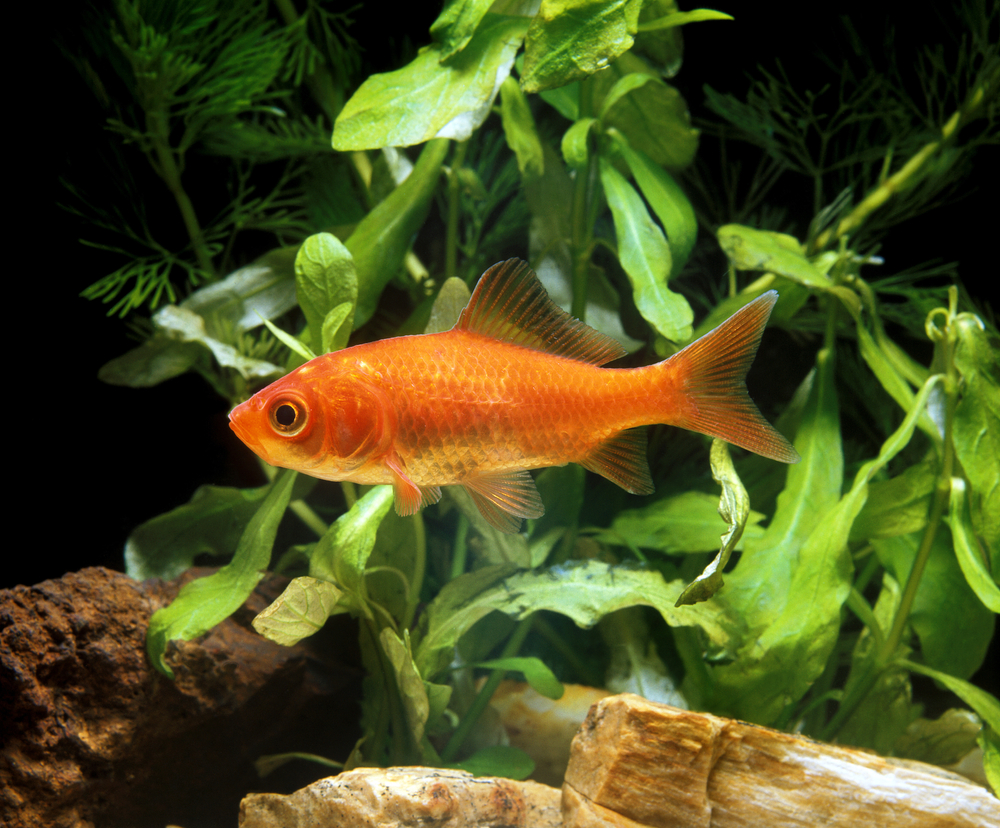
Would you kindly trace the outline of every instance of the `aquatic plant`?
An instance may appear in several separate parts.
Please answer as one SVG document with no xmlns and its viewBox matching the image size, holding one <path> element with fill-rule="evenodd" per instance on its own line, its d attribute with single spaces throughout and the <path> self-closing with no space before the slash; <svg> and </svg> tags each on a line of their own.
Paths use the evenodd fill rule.
<svg viewBox="0 0 1000 828">
<path fill-rule="evenodd" d="M 998 13 L 996 4 L 966 6 L 959 57 L 933 47 L 920 52 L 922 95 L 914 97 L 894 71 L 835 66 L 833 88 L 808 92 L 781 71 L 760 74 L 745 101 L 706 88 L 707 104 L 723 121 L 701 127 L 719 141 L 759 147 L 761 163 L 748 191 L 697 153 L 702 136 L 669 78 L 681 68 L 681 27 L 728 17 L 710 10 L 679 11 L 673 1 L 547 0 L 533 13 L 482 2 L 448 2 L 430 30 L 430 43 L 397 69 L 360 79 L 349 14 L 277 2 L 278 20 L 263 3 L 120 3 L 90 29 L 93 51 L 76 59 L 117 110 L 110 128 L 143 153 L 175 203 L 188 238 L 175 250 L 153 239 L 137 192 L 116 212 L 74 188 L 72 205 L 100 231 L 120 234 L 125 263 L 85 292 L 119 314 L 153 311 L 147 341 L 101 369 L 106 381 L 142 387 L 196 370 L 233 405 L 307 358 L 366 338 L 450 327 L 475 277 L 496 260 L 526 254 L 556 300 L 648 362 L 675 351 L 769 289 L 781 293 L 772 324 L 809 346 L 813 366 L 782 405 L 779 427 L 793 438 L 802 462 L 791 467 L 731 454 L 725 444 L 655 433 L 650 449 L 657 494 L 636 501 L 570 465 L 536 476 L 548 512 L 519 535 L 498 534 L 460 492 L 412 518 L 393 514 L 391 489 L 321 483 L 281 470 L 259 489 L 202 486 L 187 504 L 137 527 L 126 544 L 126 568 L 135 578 L 176 576 L 205 551 L 230 560 L 215 573 L 192 582 L 150 622 L 148 655 L 166 675 L 168 641 L 198 636 L 235 611 L 269 568 L 292 577 L 286 592 L 254 622 L 260 633 L 285 645 L 300 641 L 338 613 L 356 617 L 365 667 L 361 741 L 342 762 L 449 764 L 470 759 L 465 746 L 502 675 L 519 672 L 542 693 L 559 695 L 559 679 L 626 689 L 670 688 L 672 700 L 712 712 L 946 764 L 979 742 L 993 789 L 1000 785 L 1000 702 L 969 680 L 982 665 L 1000 607 L 1000 384 L 995 320 L 971 304 L 958 281 L 944 286 L 912 272 L 871 279 L 879 240 L 967 177 L 978 145 L 997 142 Z M 221 156 L 231 198 L 214 220 L 188 193 L 184 165 L 192 152 Z M 933 678 L 974 711 L 982 727 L 969 729 L 965 719 L 924 720 L 912 688 L 917 675 Z M 798 237 L 774 225 L 777 177 L 798 181 L 813 205 Z M 288 513 L 315 533 L 315 541 L 273 554 L 279 525 Z M 492 772 L 523 776 L 529 766 L 517 752 L 492 750 L 473 758 Z M 250 262 L 239 253 L 249 229 L 274 248 Z M 910 356 L 906 336 L 922 336 L 934 346 L 929 362 Z M 721 282 L 701 262 L 722 250 L 729 270 Z M 621 651 L 612 659 L 593 627 L 612 629 Z"/>
</svg>

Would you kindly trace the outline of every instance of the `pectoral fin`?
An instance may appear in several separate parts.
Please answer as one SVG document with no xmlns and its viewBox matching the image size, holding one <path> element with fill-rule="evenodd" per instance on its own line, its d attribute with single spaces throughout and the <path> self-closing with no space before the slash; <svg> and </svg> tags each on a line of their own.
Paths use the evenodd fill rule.
<svg viewBox="0 0 1000 828">
<path fill-rule="evenodd" d="M 386 459 L 386 465 L 393 477 L 394 503 L 397 514 L 404 516 L 409 516 L 414 514 L 424 507 L 438 502 L 441 497 L 441 491 L 439 487 L 421 487 L 414 483 L 407 475 L 400 460 L 393 456 Z"/>
<path fill-rule="evenodd" d="M 518 471 L 489 474 L 483 474 L 463 480 L 462 484 L 490 525 L 502 532 L 512 534 L 520 531 L 522 518 L 540 518 L 544 513 L 544 508 L 533 479 L 527 471 Z"/>
</svg>

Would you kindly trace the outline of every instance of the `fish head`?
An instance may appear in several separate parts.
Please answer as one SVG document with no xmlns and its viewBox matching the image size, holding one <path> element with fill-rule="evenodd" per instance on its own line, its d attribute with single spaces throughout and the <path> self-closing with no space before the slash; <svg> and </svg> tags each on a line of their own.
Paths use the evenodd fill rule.
<svg viewBox="0 0 1000 828">
<path fill-rule="evenodd" d="M 348 367 L 315 365 L 321 356 L 271 384 L 230 411 L 230 427 L 244 443 L 268 464 L 293 469 L 322 479 L 345 480 L 366 466 L 379 460 L 391 447 L 395 426 L 394 412 L 386 396 L 370 378 Z"/>
</svg>

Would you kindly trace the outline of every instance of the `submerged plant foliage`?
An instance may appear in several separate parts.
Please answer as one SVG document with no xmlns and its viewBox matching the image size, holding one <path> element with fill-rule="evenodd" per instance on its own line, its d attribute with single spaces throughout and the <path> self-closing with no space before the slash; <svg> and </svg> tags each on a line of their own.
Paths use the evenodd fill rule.
<svg viewBox="0 0 1000 828">
<path fill-rule="evenodd" d="M 139 254 L 86 292 L 119 312 L 156 307 L 148 341 L 101 369 L 105 381 L 142 387 L 195 369 L 233 404 L 310 357 L 367 337 L 447 329 L 455 322 L 477 273 L 497 259 L 527 254 L 554 299 L 648 360 L 673 352 L 769 289 L 780 293 L 772 324 L 816 342 L 814 366 L 787 400 L 779 423 L 803 459 L 793 467 L 737 456 L 719 442 L 693 460 L 653 453 L 658 495 L 626 501 L 575 466 L 547 469 L 536 476 L 548 512 L 516 536 L 491 529 L 462 491 L 412 518 L 393 513 L 391 488 L 318 483 L 283 469 L 261 489 L 202 487 L 187 504 L 136 528 L 125 550 L 130 574 L 173 577 L 204 552 L 229 560 L 218 572 L 191 582 L 150 622 L 148 655 L 169 675 L 168 642 L 202 634 L 237 609 L 269 568 L 292 576 L 283 594 L 253 622 L 262 635 L 288 646 L 318 631 L 333 614 L 356 617 L 365 669 L 360 742 L 343 763 L 454 764 L 518 776 L 531 771 L 516 750 L 470 754 L 471 734 L 503 674 L 523 675 L 540 693 L 558 697 L 563 680 L 642 688 L 673 703 L 929 761 L 951 762 L 980 743 L 990 784 L 1000 787 L 1000 702 L 968 681 L 982 664 L 1000 611 L 1000 369 L 997 330 L 961 301 L 958 286 L 934 291 L 907 280 L 868 278 L 876 239 L 929 205 L 971 166 L 974 147 L 997 140 L 998 12 L 968 13 L 961 65 L 952 68 L 938 49 L 923 52 L 926 106 L 918 107 L 890 71 L 859 82 L 845 67 L 835 94 L 802 90 L 783 73 L 763 74 L 744 102 L 706 89 L 709 106 L 741 137 L 760 147 L 773 171 L 805 175 L 815 213 L 804 238 L 742 223 L 698 221 L 726 210 L 685 193 L 714 191 L 692 167 L 700 140 L 681 93 L 667 81 L 681 66 L 681 26 L 727 18 L 709 9 L 680 11 L 672 0 L 545 0 L 536 12 L 489 2 L 448 2 L 431 28 L 431 42 L 403 67 L 358 81 L 348 16 L 279 2 L 280 21 L 261 2 L 152 4 L 120 1 L 96 39 L 125 80 L 112 128 L 144 153 L 176 203 L 191 245 L 173 253 L 157 247 L 142 222 L 100 211 L 93 219 L 156 251 Z M 209 226 L 184 188 L 184 158 L 197 150 L 230 158 L 236 200 Z M 973 712 L 927 721 L 911 687 L 913 674 L 934 678 Z M 931 363 L 918 363 L 887 331 L 881 296 L 897 298 L 893 317 L 934 343 Z M 700 230 L 729 260 L 727 284 L 688 265 Z M 239 233 L 252 226 L 273 234 L 273 251 L 238 268 Z M 274 553 L 279 524 L 288 513 L 315 533 L 315 541 Z M 272 193 L 255 197 L 247 183 L 253 165 L 278 163 L 283 170 Z M 718 297 L 697 323 L 692 299 Z M 405 309 L 389 308 L 383 295 L 391 282 Z"/>
</svg>

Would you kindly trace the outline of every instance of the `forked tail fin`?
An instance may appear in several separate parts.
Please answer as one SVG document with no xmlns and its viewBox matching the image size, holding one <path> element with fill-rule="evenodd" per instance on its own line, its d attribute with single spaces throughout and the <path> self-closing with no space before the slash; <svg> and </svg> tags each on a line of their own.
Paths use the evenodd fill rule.
<svg viewBox="0 0 1000 828">
<path fill-rule="evenodd" d="M 800 458 L 793 446 L 766 421 L 746 391 L 745 378 L 756 354 L 763 330 L 779 294 L 772 289 L 744 307 L 723 323 L 661 364 L 669 373 L 680 403 L 674 410 L 671 424 L 713 436 L 773 460 L 788 463 L 798 462 Z"/>
</svg>

